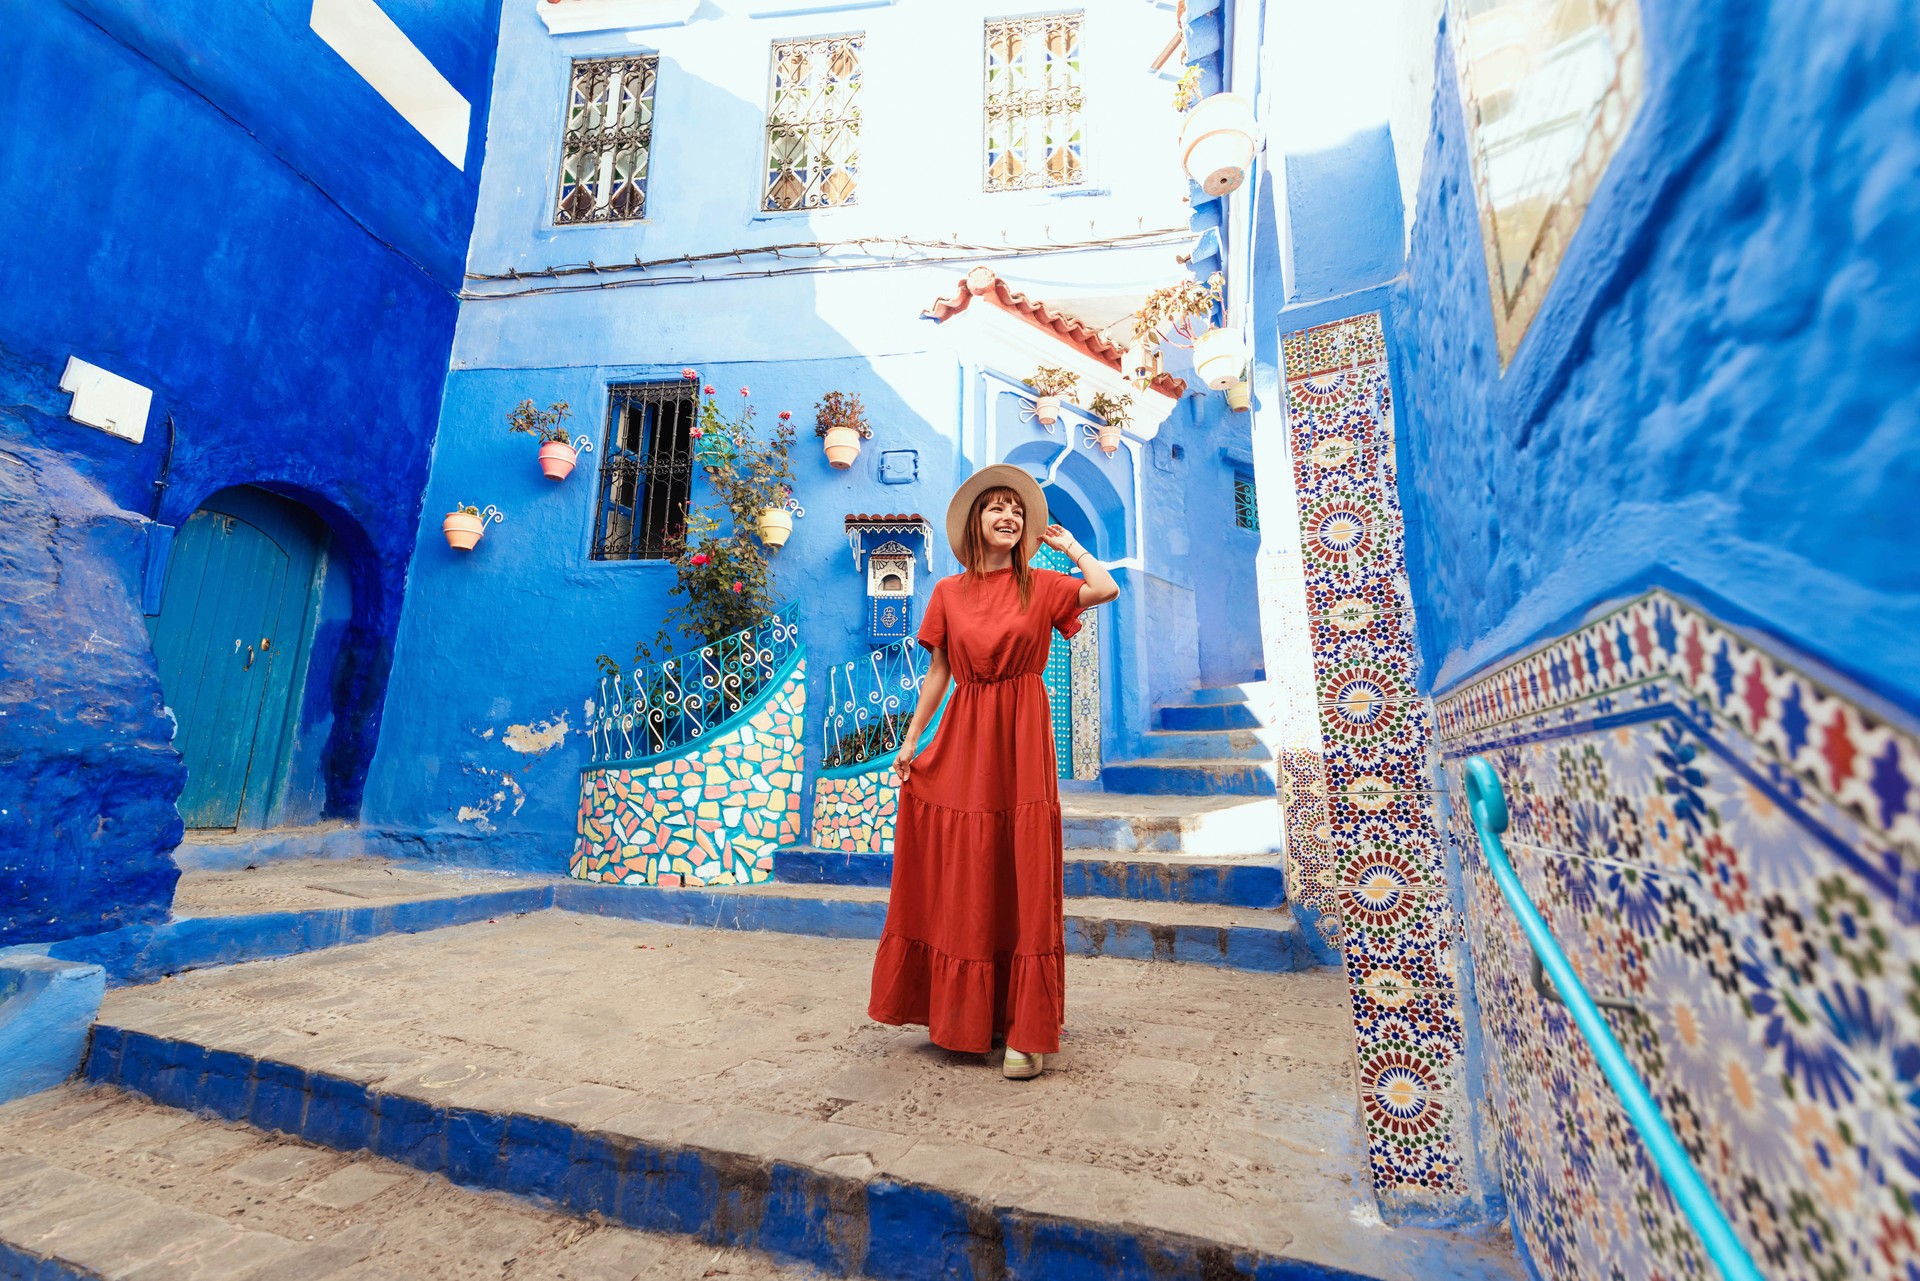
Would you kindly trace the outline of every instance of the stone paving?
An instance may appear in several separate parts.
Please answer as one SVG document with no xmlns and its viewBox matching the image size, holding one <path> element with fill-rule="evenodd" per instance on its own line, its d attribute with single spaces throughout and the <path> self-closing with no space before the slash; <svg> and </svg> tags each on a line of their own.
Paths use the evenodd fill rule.
<svg viewBox="0 0 1920 1281">
<path fill-rule="evenodd" d="M 983 1059 L 932 1048 L 922 1031 L 882 1027 L 863 1017 L 872 943 L 773 934 L 705 931 L 547 912 L 186 975 L 108 994 L 101 1022 L 292 1061 L 314 1069 L 379 1059 L 410 1064 L 422 1083 L 492 1077 L 531 1096 L 582 1083 L 630 1092 L 632 1108 L 695 1143 L 806 1161 L 856 1179 L 879 1172 L 1068 1216 L 1171 1225 L 1206 1238 L 1389 1276 L 1509 1276 L 1504 1251 L 1465 1238 L 1383 1228 L 1373 1216 L 1357 1115 L 1344 980 L 1336 970 L 1264 974 L 1115 960 L 1070 959 L 1067 1049 L 1038 1082 L 1008 1083 Z"/>
<path fill-rule="evenodd" d="M 178 882 L 172 909 L 178 917 L 203 917 L 322 908 L 348 908 L 551 884 L 552 879 L 397 861 L 373 856 L 332 860 L 279 862 L 245 870 L 186 872 Z"/>
<path fill-rule="evenodd" d="M 460 1189 L 444 1179 L 371 1156 L 343 1154 L 184 1113 L 111 1090 L 67 1086 L 0 1109 L 0 1239 L 102 1276 L 280 1281 L 390 1281 L 406 1277 L 481 1281 L 615 1281 L 722 1278 L 728 1281 L 804 1281 L 820 1274 L 748 1251 L 716 1248 L 687 1237 L 640 1232 L 538 1209 L 508 1196 Z"/>
</svg>

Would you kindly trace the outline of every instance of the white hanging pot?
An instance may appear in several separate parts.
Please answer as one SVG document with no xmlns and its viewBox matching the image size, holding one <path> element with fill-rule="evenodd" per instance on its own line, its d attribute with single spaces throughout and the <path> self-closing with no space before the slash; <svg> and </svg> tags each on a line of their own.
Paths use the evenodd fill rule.
<svg viewBox="0 0 1920 1281">
<path fill-rule="evenodd" d="M 1254 116 L 1251 104 L 1238 94 L 1220 93 L 1201 100 L 1187 115 L 1181 132 L 1180 149 L 1185 172 L 1212 197 L 1222 196 L 1240 187 L 1248 176 L 1255 150 Z"/>
<path fill-rule="evenodd" d="M 1035 403 L 1035 416 L 1040 423 L 1047 426 L 1053 426 L 1058 420 L 1061 402 L 1059 396 L 1039 396 Z"/>
<path fill-rule="evenodd" d="M 757 523 L 759 536 L 768 546 L 777 548 L 783 546 L 790 536 L 794 525 L 792 513 L 782 508 L 766 508 L 759 513 Z"/>
<path fill-rule="evenodd" d="M 1250 408 L 1250 381 L 1242 377 L 1226 390 L 1226 400 L 1231 412 L 1247 412 Z"/>
<path fill-rule="evenodd" d="M 1192 351 L 1194 370 L 1210 389 L 1224 391 L 1241 379 L 1246 367 L 1246 352 L 1238 330 L 1222 327 L 1207 331 L 1196 339 Z"/>
</svg>

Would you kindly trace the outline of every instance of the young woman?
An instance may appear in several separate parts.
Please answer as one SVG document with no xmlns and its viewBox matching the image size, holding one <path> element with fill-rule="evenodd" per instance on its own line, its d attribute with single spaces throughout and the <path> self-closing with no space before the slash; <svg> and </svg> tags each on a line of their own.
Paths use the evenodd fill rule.
<svg viewBox="0 0 1920 1281">
<path fill-rule="evenodd" d="M 869 1015 L 882 1023 L 927 1025 L 933 1042 L 951 1050 L 986 1053 L 1005 1040 L 1004 1076 L 1024 1080 L 1040 1075 L 1046 1054 L 1056 1053 L 1064 1012 L 1062 833 L 1050 708 L 1042 677 L 1053 629 L 1070 638 L 1079 630 L 1082 609 L 1116 599 L 1120 591 L 1111 574 L 1060 526 L 1049 524 L 1045 499 L 1031 474 L 1003 463 L 977 471 L 953 497 L 946 520 L 949 542 L 966 571 L 936 583 L 917 639 L 931 652 L 930 667 L 894 766 L 901 785 L 888 916 L 874 967 Z M 1085 579 L 1029 566 L 1041 541 L 1072 559 Z M 932 744 L 915 751 L 952 680 L 956 688 Z"/>
</svg>

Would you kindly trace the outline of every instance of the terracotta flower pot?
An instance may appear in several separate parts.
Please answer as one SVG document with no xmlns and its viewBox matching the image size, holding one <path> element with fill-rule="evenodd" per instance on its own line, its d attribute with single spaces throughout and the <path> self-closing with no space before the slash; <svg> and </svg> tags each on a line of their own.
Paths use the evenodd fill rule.
<svg viewBox="0 0 1920 1281">
<path fill-rule="evenodd" d="M 1061 399 L 1057 396 L 1041 396 L 1035 402 L 1035 415 L 1038 421 L 1044 425 L 1051 426 L 1058 421 Z"/>
<path fill-rule="evenodd" d="M 1231 412 L 1247 412 L 1250 408 L 1250 382 L 1243 377 L 1226 390 L 1226 400 Z"/>
<path fill-rule="evenodd" d="M 1110 425 L 1104 425 L 1099 428 L 1097 436 L 1097 443 L 1104 453 L 1110 456 L 1116 452 L 1119 446 L 1121 438 L 1121 429 Z"/>
<path fill-rule="evenodd" d="M 863 441 L 861 433 L 852 427 L 834 427 L 828 429 L 823 440 L 825 454 L 831 466 L 836 469 L 848 469 L 859 455 Z"/>
<path fill-rule="evenodd" d="M 573 446 L 565 441 L 554 440 L 541 445 L 538 456 L 541 469 L 547 478 L 556 481 L 564 480 L 575 467 L 578 455 Z"/>
<path fill-rule="evenodd" d="M 761 540 L 769 546 L 777 548 L 783 546 L 788 539 L 793 529 L 793 514 L 783 508 L 768 508 L 762 510 L 758 517 L 758 532 Z"/>
<path fill-rule="evenodd" d="M 459 511 L 447 513 L 443 521 L 443 532 L 451 548 L 463 551 L 472 551 L 484 532 L 484 522 L 481 517 Z"/>
</svg>

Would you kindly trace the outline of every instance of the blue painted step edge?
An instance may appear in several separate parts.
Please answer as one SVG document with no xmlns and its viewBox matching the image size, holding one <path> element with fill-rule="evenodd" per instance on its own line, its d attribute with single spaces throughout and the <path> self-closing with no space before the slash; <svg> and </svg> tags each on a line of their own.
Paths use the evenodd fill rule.
<svg viewBox="0 0 1920 1281">
<path fill-rule="evenodd" d="M 631 1228 L 691 1235 L 718 1245 L 756 1249 L 833 1274 L 899 1281 L 984 1281 L 992 1277 L 1108 1278 L 1112 1281 L 1160 1281 L 1165 1278 L 1339 1281 L 1359 1274 L 1242 1251 L 1167 1232 L 1037 1214 L 879 1175 L 865 1180 L 780 1161 L 603 1131 L 538 1115 L 444 1105 L 292 1065 L 104 1025 L 96 1030 L 85 1074 L 90 1082 L 118 1087 L 172 1107 L 201 1111 L 341 1151 L 365 1150 L 467 1186 L 513 1194 L 574 1215 L 597 1214 Z"/>
<path fill-rule="evenodd" d="M 1276 909 L 1287 904 L 1284 870 L 1276 865 L 1233 865 L 1117 859 L 1068 858 L 1064 865 L 1064 892 L 1068 898 L 1109 898 L 1151 902 L 1179 902 Z M 797 848 L 775 852 L 774 879 L 785 883 L 880 887 L 890 885 L 892 860 L 890 855 Z"/>
</svg>

